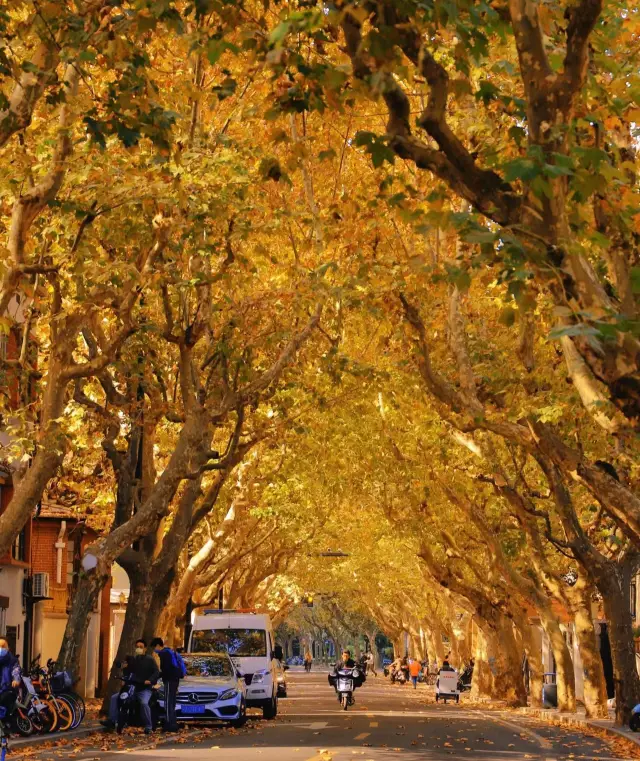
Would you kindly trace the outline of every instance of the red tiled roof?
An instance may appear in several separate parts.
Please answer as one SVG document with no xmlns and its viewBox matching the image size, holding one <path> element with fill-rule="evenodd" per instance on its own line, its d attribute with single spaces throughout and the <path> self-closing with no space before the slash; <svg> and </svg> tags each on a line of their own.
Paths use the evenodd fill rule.
<svg viewBox="0 0 640 761">
<path fill-rule="evenodd" d="M 43 501 L 38 516 L 40 518 L 45 518 L 65 520 L 81 520 L 82 517 L 76 507 L 68 507 L 54 503 L 49 503 Z"/>
</svg>

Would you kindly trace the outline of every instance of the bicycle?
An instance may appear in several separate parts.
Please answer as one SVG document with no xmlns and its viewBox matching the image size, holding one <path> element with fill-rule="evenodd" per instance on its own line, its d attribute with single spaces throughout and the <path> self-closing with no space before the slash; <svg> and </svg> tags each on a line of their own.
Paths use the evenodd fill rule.
<svg viewBox="0 0 640 761">
<path fill-rule="evenodd" d="M 86 714 L 86 707 L 83 697 L 72 689 L 74 682 L 69 672 L 56 670 L 57 666 L 56 662 L 49 658 L 47 665 L 47 671 L 49 675 L 49 686 L 52 694 L 65 700 L 71 703 L 75 714 L 71 729 L 76 729 L 83 720 Z"/>
<path fill-rule="evenodd" d="M 47 733 L 52 731 L 57 721 L 55 707 L 47 701 L 42 699 L 36 692 L 34 685 L 29 677 L 22 676 L 23 687 L 22 694 L 19 694 L 16 703 L 18 713 L 25 712 L 31 723 L 36 732 L 41 733 Z"/>
<path fill-rule="evenodd" d="M 11 711 L 5 706 L 0 706 L 0 737 L 8 737 L 11 731 L 15 731 L 22 736 L 27 737 L 33 734 L 34 728 L 32 723 L 25 710 L 16 697 L 13 707 Z"/>
<path fill-rule="evenodd" d="M 30 676 L 32 684 L 38 696 L 51 706 L 54 719 L 52 726 L 48 731 L 67 731 L 71 729 L 76 719 L 76 711 L 73 704 L 67 698 L 53 694 L 49 682 L 49 677 L 47 671 L 38 665 L 32 665 L 31 674 Z M 37 664 L 39 660 L 39 656 L 33 662 Z"/>
</svg>

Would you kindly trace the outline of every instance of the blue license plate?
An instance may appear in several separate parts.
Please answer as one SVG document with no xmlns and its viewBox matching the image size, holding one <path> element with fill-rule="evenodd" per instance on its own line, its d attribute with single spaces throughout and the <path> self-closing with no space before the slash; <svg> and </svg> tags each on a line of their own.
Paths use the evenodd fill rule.
<svg viewBox="0 0 640 761">
<path fill-rule="evenodd" d="M 205 705 L 181 705 L 181 712 L 184 714 L 205 714 Z"/>
</svg>

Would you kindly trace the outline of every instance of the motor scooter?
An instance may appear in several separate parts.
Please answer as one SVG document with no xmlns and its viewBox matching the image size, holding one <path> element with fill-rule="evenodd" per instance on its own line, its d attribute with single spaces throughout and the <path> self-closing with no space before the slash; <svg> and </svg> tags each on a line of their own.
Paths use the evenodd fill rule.
<svg viewBox="0 0 640 761">
<path fill-rule="evenodd" d="M 353 695 L 356 682 L 362 677 L 357 666 L 352 668 L 342 668 L 337 671 L 335 679 L 335 684 L 338 700 L 345 712 L 351 704 L 352 706 L 355 702 Z"/>
<path fill-rule="evenodd" d="M 152 688 L 148 685 L 135 681 L 128 677 L 122 679 L 123 684 L 119 692 L 118 709 L 118 714 L 116 726 L 117 733 L 120 735 L 127 726 L 142 726 L 142 722 L 139 709 L 140 705 L 136 695 L 137 691 L 145 689 L 151 689 L 152 693 L 149 705 L 151 710 L 152 725 L 152 729 L 156 729 L 159 721 L 158 690 Z"/>
</svg>

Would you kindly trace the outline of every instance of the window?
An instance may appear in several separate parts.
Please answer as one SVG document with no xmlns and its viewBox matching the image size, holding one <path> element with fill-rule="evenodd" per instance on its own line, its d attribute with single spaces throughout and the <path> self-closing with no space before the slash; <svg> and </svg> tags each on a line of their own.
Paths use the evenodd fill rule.
<svg viewBox="0 0 640 761">
<path fill-rule="evenodd" d="M 197 653 L 216 652 L 228 652 L 230 656 L 245 657 L 267 657 L 266 633 L 264 630 L 248 629 L 221 629 L 219 630 L 194 630 L 192 635 L 191 652 Z"/>
<path fill-rule="evenodd" d="M 631 615 L 634 620 L 636 619 L 637 611 L 637 588 L 635 579 L 631 582 L 630 589 L 630 609 Z"/>
<path fill-rule="evenodd" d="M 12 552 L 12 558 L 17 561 L 26 562 L 26 527 L 24 527 L 13 543 Z"/>
<path fill-rule="evenodd" d="M 226 655 L 216 656 L 196 656 L 184 655 L 184 659 L 187 671 L 187 675 L 193 677 L 232 677 L 234 673 L 232 665 L 229 659 Z"/>
<path fill-rule="evenodd" d="M 68 587 L 73 587 L 74 579 L 74 544 L 71 540 L 67 544 L 67 554 L 66 577 L 66 582 Z"/>
</svg>

